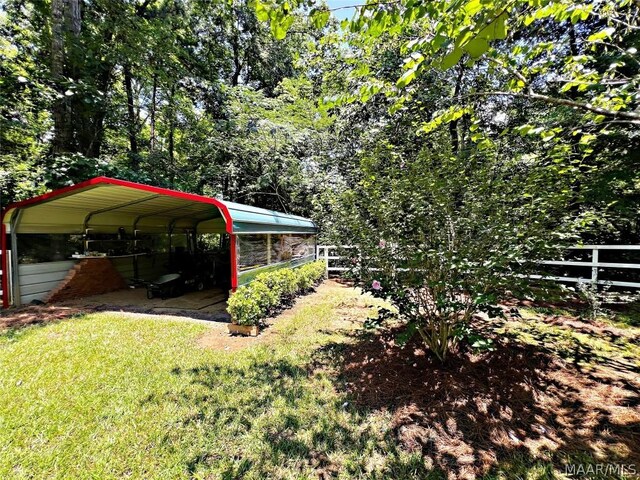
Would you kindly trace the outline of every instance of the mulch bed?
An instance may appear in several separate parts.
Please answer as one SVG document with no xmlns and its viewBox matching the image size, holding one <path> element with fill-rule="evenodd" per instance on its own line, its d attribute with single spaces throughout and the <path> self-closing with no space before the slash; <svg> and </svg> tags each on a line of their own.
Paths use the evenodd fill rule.
<svg viewBox="0 0 640 480">
<path fill-rule="evenodd" d="M 5 310 L 0 313 L 0 330 L 18 328 L 61 320 L 88 312 L 85 309 L 52 305 L 29 305 L 21 307 Z"/>
<path fill-rule="evenodd" d="M 426 352 L 417 340 L 401 349 L 394 340 L 397 332 L 391 330 L 347 346 L 340 369 L 344 387 L 361 407 L 392 411 L 394 431 L 401 445 L 408 450 L 421 452 L 427 465 L 441 468 L 452 478 L 472 478 L 488 472 L 499 462 L 521 452 L 530 458 L 552 459 L 556 463 L 561 462 L 563 453 L 589 452 L 599 459 L 611 461 L 617 459 L 640 465 L 640 373 L 603 368 L 583 373 L 579 368 L 535 347 L 513 342 L 497 342 L 495 351 L 478 354 L 463 348 L 443 364 Z"/>
</svg>

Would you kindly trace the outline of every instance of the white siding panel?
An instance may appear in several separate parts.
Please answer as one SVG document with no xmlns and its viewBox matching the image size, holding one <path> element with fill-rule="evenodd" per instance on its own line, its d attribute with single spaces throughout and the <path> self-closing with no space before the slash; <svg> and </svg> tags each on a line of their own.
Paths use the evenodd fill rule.
<svg viewBox="0 0 640 480">
<path fill-rule="evenodd" d="M 48 262 L 33 264 L 25 264 L 19 266 L 19 279 L 21 304 L 27 304 L 34 300 L 43 300 L 48 293 L 59 284 L 61 280 L 65 278 L 70 269 L 75 265 L 76 261 L 59 261 L 57 262 Z"/>
<path fill-rule="evenodd" d="M 19 271 L 20 275 L 28 275 L 64 271 L 69 271 L 76 262 L 72 260 L 68 261 L 62 261 L 48 262 L 32 264 L 23 264 L 19 265 Z"/>
</svg>

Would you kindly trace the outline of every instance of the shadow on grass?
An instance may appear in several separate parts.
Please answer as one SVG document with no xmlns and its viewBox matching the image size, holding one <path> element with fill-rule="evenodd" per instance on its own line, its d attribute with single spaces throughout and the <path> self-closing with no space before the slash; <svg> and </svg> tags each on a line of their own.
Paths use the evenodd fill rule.
<svg viewBox="0 0 640 480">
<path fill-rule="evenodd" d="M 345 471 L 355 477 L 369 476 L 378 467 L 393 478 L 442 478 L 441 474 L 428 469 L 419 457 L 409 455 L 401 456 L 392 432 L 370 424 L 365 416 L 345 402 L 345 397 L 324 391 L 306 365 L 297 365 L 283 358 L 254 362 L 249 365 L 215 365 L 209 364 L 187 369 L 175 368 L 171 373 L 188 378 L 189 387 L 178 393 L 148 397 L 144 403 L 172 402 L 190 407 L 191 413 L 184 417 L 176 431 L 167 435 L 164 442 L 179 449 L 186 433 L 195 429 L 206 432 L 209 437 L 209 445 L 204 447 L 185 463 L 185 468 L 190 475 L 211 475 L 215 478 L 241 478 L 249 473 L 252 478 L 277 478 L 284 476 L 295 478 L 332 478 Z M 371 456 L 378 449 L 384 450 L 384 468 L 371 463 Z M 222 452 L 218 446 L 222 443 L 226 446 Z"/>
<path fill-rule="evenodd" d="M 463 348 L 444 365 L 433 358 L 416 342 L 401 348 L 394 343 L 395 332 L 388 331 L 378 335 L 356 335 L 348 330 L 342 333 L 352 336 L 350 343 L 329 343 L 313 352 L 311 364 L 301 364 L 298 359 L 274 354 L 274 358 L 243 358 L 236 363 L 204 364 L 190 369 L 176 368 L 171 372 L 188 380 L 188 387 L 161 397 L 148 397 L 147 402 L 174 402 L 190 410 L 173 433 L 168 433 L 165 442 L 181 450 L 194 431 L 205 432 L 205 440 L 184 466 L 191 476 L 212 474 L 216 478 L 277 478 L 281 476 L 333 478 L 340 472 L 356 478 L 469 478 L 502 476 L 524 478 L 554 478 L 553 466 L 561 470 L 571 463 L 619 462 L 640 467 L 640 383 L 636 367 L 610 359 L 593 370 L 583 369 L 584 361 L 599 362 L 603 356 L 583 343 L 567 346 L 566 339 L 547 332 L 528 331 L 541 346 L 526 344 L 515 338 L 500 338 L 494 351 L 480 354 Z M 378 412 L 389 412 L 391 425 L 382 420 Z"/>
<path fill-rule="evenodd" d="M 615 321 L 630 327 L 640 327 L 640 301 L 636 300 L 635 302 L 629 304 L 617 305 L 606 305 L 614 314 Z"/>
<path fill-rule="evenodd" d="M 327 345 L 321 354 L 339 371 L 339 388 L 351 395 L 356 403 L 367 410 L 387 410 L 393 413 L 393 430 L 400 444 L 409 451 L 420 453 L 427 462 L 457 478 L 468 478 L 493 472 L 519 458 L 511 468 L 516 471 L 524 465 L 550 461 L 558 467 L 576 457 L 602 461 L 632 463 L 640 470 L 640 412 L 636 409 L 640 395 L 640 383 L 635 366 L 610 362 L 609 368 L 587 373 L 555 356 L 551 347 L 556 340 L 552 334 L 541 334 L 537 340 L 544 346 L 538 347 L 512 341 L 497 342 L 495 351 L 479 354 L 463 349 L 443 364 L 423 350 L 421 344 L 414 342 L 401 349 L 394 341 L 394 332 L 388 331 L 380 335 L 371 335 L 349 345 Z M 601 360 L 601 356 L 581 343 L 571 359 Z"/>
<path fill-rule="evenodd" d="M 538 352 L 556 355 L 572 365 L 575 369 L 584 374 L 588 374 L 589 368 L 584 368 L 596 365 L 612 369 L 621 374 L 640 376 L 640 368 L 631 354 L 624 352 L 624 344 L 629 340 L 604 331 L 600 334 L 597 332 L 578 329 L 578 332 L 589 337 L 595 342 L 606 344 L 609 350 L 598 349 L 565 331 L 558 331 L 527 329 L 526 331 L 539 345 Z M 612 377 L 601 377 L 602 381 L 620 380 L 620 376 L 616 375 Z M 517 341 L 517 334 L 507 333 L 507 335 Z"/>
</svg>

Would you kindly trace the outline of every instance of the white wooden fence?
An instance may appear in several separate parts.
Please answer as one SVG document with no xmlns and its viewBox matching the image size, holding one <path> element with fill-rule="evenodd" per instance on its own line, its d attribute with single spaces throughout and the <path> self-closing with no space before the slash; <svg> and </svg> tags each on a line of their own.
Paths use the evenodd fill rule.
<svg viewBox="0 0 640 480">
<path fill-rule="evenodd" d="M 605 250 L 640 251 L 640 245 L 583 245 L 568 248 L 568 250 L 581 250 L 590 251 L 591 261 L 565 260 L 551 260 L 539 262 L 544 265 L 583 267 L 591 267 L 591 274 L 587 277 L 578 277 L 543 275 L 528 275 L 529 278 L 575 283 L 591 283 L 601 285 L 608 285 L 635 288 L 640 288 L 640 282 L 633 282 L 599 279 L 599 273 L 608 269 L 640 270 L 640 263 L 599 262 L 599 252 Z M 349 268 L 334 264 L 342 258 L 334 252 L 339 249 L 354 248 L 353 246 L 317 245 L 317 259 L 325 261 L 328 274 L 348 271 Z"/>
</svg>

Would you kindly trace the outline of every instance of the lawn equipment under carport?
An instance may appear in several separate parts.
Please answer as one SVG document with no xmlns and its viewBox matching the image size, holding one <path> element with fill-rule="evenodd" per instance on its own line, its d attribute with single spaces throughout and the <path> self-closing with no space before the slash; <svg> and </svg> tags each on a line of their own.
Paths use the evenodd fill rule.
<svg viewBox="0 0 640 480">
<path fill-rule="evenodd" d="M 155 281 L 147 283 L 147 298 L 150 299 L 157 297 L 164 299 L 182 294 L 183 281 L 181 275 L 176 273 L 162 275 L 155 280 Z"/>
</svg>

